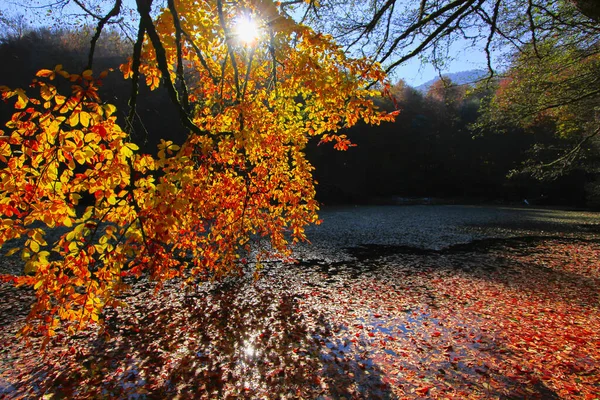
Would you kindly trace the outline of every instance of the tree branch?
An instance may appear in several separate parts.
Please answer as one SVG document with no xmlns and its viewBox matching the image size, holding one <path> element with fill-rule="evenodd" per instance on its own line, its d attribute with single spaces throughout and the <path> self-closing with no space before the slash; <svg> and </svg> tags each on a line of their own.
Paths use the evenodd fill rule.
<svg viewBox="0 0 600 400">
<path fill-rule="evenodd" d="M 600 133 L 600 125 L 596 130 L 589 135 L 583 138 L 579 143 L 566 153 L 560 157 L 549 163 L 541 164 L 541 168 L 548 168 L 562 162 L 569 162 L 569 159 L 573 160 L 573 159 L 581 150 L 582 146 L 594 137 Z"/>
<path fill-rule="evenodd" d="M 494 72 L 491 62 L 491 53 L 490 49 L 494 34 L 497 29 L 497 20 L 499 12 L 500 5 L 502 0 L 497 0 L 495 4 L 490 25 L 490 31 L 487 39 L 485 48 L 487 64 L 489 75 L 488 82 L 493 78 Z"/>
<path fill-rule="evenodd" d="M 220 23 L 225 35 L 225 42 L 228 48 L 228 53 L 231 60 L 232 65 L 234 72 L 234 81 L 236 89 L 236 98 L 239 99 L 241 93 L 240 90 L 239 74 L 234 52 L 229 40 L 231 36 L 228 28 L 226 22 L 223 11 L 222 0 L 217 0 L 217 9 Z M 226 66 L 224 63 L 223 68 L 223 72 Z"/>
<path fill-rule="evenodd" d="M 537 38 L 535 29 L 535 25 L 532 12 L 532 4 L 531 0 L 528 0 L 527 14 L 531 36 L 533 48 L 535 53 L 538 58 L 540 57 L 539 55 L 537 43 Z"/>
<path fill-rule="evenodd" d="M 387 73 L 397 66 L 419 54 L 424 49 L 441 34 L 447 35 L 449 33 L 444 32 L 450 25 L 453 22 L 457 19 L 464 17 L 463 15 L 475 2 L 475 0 L 468 0 L 466 4 L 463 0 L 460 0 L 456 3 L 464 3 L 461 7 L 457 10 L 442 23 L 438 27 L 435 31 L 428 35 L 426 39 L 422 41 L 420 45 L 409 53 L 390 65 L 386 70 Z M 393 49 L 391 48 L 381 61 L 385 61 L 392 53 Z M 402 34 L 396 41 L 397 44 L 401 40 L 400 38 L 406 35 Z M 478 4 L 480 4 L 485 0 L 479 0 Z"/>
<path fill-rule="evenodd" d="M 388 9 L 395 4 L 396 0 L 387 0 L 383 7 L 376 12 L 374 16 L 369 23 L 365 26 L 361 34 L 348 46 L 351 47 L 359 41 L 366 35 L 373 31 L 381 19 Z"/>
<path fill-rule="evenodd" d="M 177 66 L 176 73 L 178 81 L 181 86 L 182 96 L 182 104 L 186 111 L 190 111 L 188 90 L 187 88 L 183 69 L 182 50 L 182 30 L 178 14 L 173 0 L 168 0 L 168 8 L 172 15 L 174 23 L 175 31 L 175 36 L 177 56 Z"/>
<path fill-rule="evenodd" d="M 79 6 L 85 13 L 94 18 L 98 20 L 102 20 L 103 18 L 102 16 L 93 12 L 86 7 L 81 1 L 77 0 L 73 0 L 73 2 Z M 58 1 L 57 4 L 59 3 Z"/>
<path fill-rule="evenodd" d="M 139 88 L 139 78 L 140 74 L 139 69 L 141 62 L 141 54 L 145 33 L 144 21 L 140 20 L 138 30 L 137 40 L 134 45 L 132 61 L 132 84 L 131 93 L 129 101 L 129 113 L 127 119 L 127 130 L 129 135 L 131 136 L 133 132 L 133 121 L 136 115 L 137 99 Z"/>
<path fill-rule="evenodd" d="M 182 30 L 182 32 L 192 47 L 202 66 L 204 67 L 214 84 L 217 84 L 218 81 L 207 63 L 205 58 L 203 56 L 201 51 L 196 44 L 191 36 L 184 30 Z"/>
<path fill-rule="evenodd" d="M 171 79 L 165 50 L 160 40 L 160 38 L 153 23 L 150 13 L 150 9 L 151 1 L 147 2 L 144 0 L 136 0 L 138 11 L 143 25 L 149 37 L 155 51 L 157 64 L 163 76 L 164 83 L 171 100 L 176 107 L 181 121 L 185 127 L 195 134 L 202 135 L 205 133 L 193 122 L 179 99 L 179 95 Z"/>
<path fill-rule="evenodd" d="M 90 50 L 88 56 L 88 63 L 86 69 L 92 69 L 93 60 L 96 44 L 100 37 L 102 30 L 106 24 L 111 18 L 119 15 L 121 7 L 122 1 L 120 0 L 115 0 L 115 4 L 109 13 L 104 17 L 100 19 L 96 27 L 96 31 L 94 35 L 91 40 Z M 83 8 L 79 1 L 75 0 L 78 5 Z"/>
<path fill-rule="evenodd" d="M 401 41 L 406 39 L 413 33 L 430 22 L 434 21 L 438 17 L 449 11 L 467 3 L 467 7 L 461 7 L 459 10 L 467 9 L 475 0 L 455 0 L 419 21 L 415 24 L 412 25 L 399 36 L 394 41 L 387 53 L 382 58 L 380 61 L 383 62 L 389 58 Z M 459 15 L 456 11 L 444 24 L 447 26 Z M 410 58 L 412 58 L 416 53 L 402 61 L 403 62 Z M 435 37 L 430 35 L 427 39 L 431 40 Z M 443 29 L 438 28 L 435 32 L 441 32 Z M 396 63 L 397 65 L 401 63 Z"/>
</svg>

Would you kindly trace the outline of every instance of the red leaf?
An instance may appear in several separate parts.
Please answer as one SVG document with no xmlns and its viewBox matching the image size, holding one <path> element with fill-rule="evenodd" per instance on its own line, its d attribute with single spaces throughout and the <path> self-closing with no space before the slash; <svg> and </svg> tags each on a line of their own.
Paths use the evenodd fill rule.
<svg viewBox="0 0 600 400">
<path fill-rule="evenodd" d="M 423 396 L 427 395 L 429 391 L 432 388 L 429 386 L 425 386 L 416 389 L 415 392 L 420 395 Z"/>
</svg>

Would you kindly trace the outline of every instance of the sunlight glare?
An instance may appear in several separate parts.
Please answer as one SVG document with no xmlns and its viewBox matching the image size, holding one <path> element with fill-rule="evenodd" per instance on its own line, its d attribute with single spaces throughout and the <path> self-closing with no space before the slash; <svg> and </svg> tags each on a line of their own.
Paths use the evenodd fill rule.
<svg viewBox="0 0 600 400">
<path fill-rule="evenodd" d="M 249 16 L 244 16 L 239 18 L 235 25 L 235 30 L 236 34 L 241 41 L 247 44 L 253 43 L 258 39 L 259 35 L 259 29 L 255 21 Z"/>
</svg>

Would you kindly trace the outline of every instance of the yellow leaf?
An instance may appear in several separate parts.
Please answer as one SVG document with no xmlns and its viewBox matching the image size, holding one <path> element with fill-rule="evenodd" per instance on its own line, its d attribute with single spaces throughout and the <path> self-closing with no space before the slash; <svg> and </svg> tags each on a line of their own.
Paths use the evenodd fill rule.
<svg viewBox="0 0 600 400">
<path fill-rule="evenodd" d="M 16 89 L 16 93 L 18 97 L 15 107 L 17 109 L 24 109 L 27 105 L 29 101 L 29 99 L 26 95 L 22 89 Z"/>
<path fill-rule="evenodd" d="M 65 140 L 63 147 L 63 150 L 69 152 L 74 152 L 77 148 L 76 144 L 73 142 L 69 140 Z"/>
<path fill-rule="evenodd" d="M 86 160 L 85 153 L 79 150 L 78 150 L 73 153 L 73 155 L 74 157 L 77 162 L 82 165 L 85 164 Z"/>
<path fill-rule="evenodd" d="M 36 74 L 37 77 L 50 77 L 50 79 L 54 79 L 54 71 L 47 69 L 40 69 Z"/>
<path fill-rule="evenodd" d="M 29 246 L 32 251 L 37 253 L 40 249 L 40 247 L 38 243 L 34 240 L 31 240 Z"/>
<path fill-rule="evenodd" d="M 46 245 L 47 243 L 44 239 L 43 234 L 38 230 L 36 230 L 32 236 L 32 239 L 36 241 L 38 243 L 42 245 Z"/>
<path fill-rule="evenodd" d="M 73 204 L 77 205 L 79 201 L 82 197 L 82 196 L 76 193 L 72 193 L 71 195 L 70 193 L 71 202 L 72 200 Z"/>
<path fill-rule="evenodd" d="M 47 257 L 51 254 L 47 251 L 42 251 L 38 253 L 38 259 L 40 263 L 44 263 L 44 264 L 48 262 L 47 259 Z"/>
<path fill-rule="evenodd" d="M 79 113 L 79 121 L 84 127 L 88 127 L 91 119 L 91 115 L 88 113 L 83 111 Z"/>
<path fill-rule="evenodd" d="M 70 242 L 68 246 L 69 251 L 73 253 L 78 251 L 78 247 L 76 242 Z"/>
<path fill-rule="evenodd" d="M 6 163 L 7 161 L 8 160 L 4 157 L 10 157 L 12 154 L 11 148 L 8 142 L 1 142 L 0 145 L 0 160 L 1 160 Z"/>
<path fill-rule="evenodd" d="M 119 68 L 122 72 L 124 76 L 125 79 L 132 77 L 133 73 L 132 69 L 131 68 L 132 64 L 132 60 L 130 58 L 129 61 L 127 63 L 121 64 Z"/>
<path fill-rule="evenodd" d="M 68 124 L 72 127 L 74 127 L 78 125 L 79 123 L 79 113 L 73 112 L 67 121 Z"/>
<path fill-rule="evenodd" d="M 120 152 L 123 156 L 127 157 L 131 157 L 133 155 L 133 151 L 137 150 L 140 148 L 138 146 L 132 143 L 127 143 L 120 149 Z"/>
<path fill-rule="evenodd" d="M 82 73 L 82 77 L 87 80 L 92 80 L 93 78 L 93 74 L 92 70 L 86 70 Z"/>
<path fill-rule="evenodd" d="M 21 249 L 19 248 L 14 248 L 10 250 L 6 253 L 6 255 L 7 257 L 13 255 Z"/>
<path fill-rule="evenodd" d="M 86 133 L 84 139 L 86 143 L 96 143 L 100 142 L 101 138 L 95 133 Z"/>
<path fill-rule="evenodd" d="M 116 107 L 114 105 L 110 104 L 105 104 L 104 106 L 103 104 L 104 111 L 105 109 L 106 115 L 107 117 L 111 115 L 116 111 Z"/>
<path fill-rule="evenodd" d="M 21 259 L 24 261 L 26 261 L 30 259 L 31 258 L 31 254 L 29 250 L 30 249 L 24 248 L 21 254 Z"/>
</svg>

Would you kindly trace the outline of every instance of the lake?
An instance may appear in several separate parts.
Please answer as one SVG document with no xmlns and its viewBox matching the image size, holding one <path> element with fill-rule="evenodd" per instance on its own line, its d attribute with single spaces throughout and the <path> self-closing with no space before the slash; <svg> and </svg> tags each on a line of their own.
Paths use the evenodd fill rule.
<svg viewBox="0 0 600 400">
<path fill-rule="evenodd" d="M 600 212 L 562 210 L 546 208 L 454 205 L 425 205 L 391 206 L 353 206 L 325 207 L 320 213 L 322 225 L 309 227 L 306 233 L 312 245 L 300 245 L 295 250 L 295 257 L 302 259 L 317 259 L 327 261 L 339 261 L 351 258 L 347 249 L 365 245 L 406 247 L 420 249 L 438 250 L 456 245 L 487 239 L 539 236 L 582 237 L 597 237 L 600 232 Z"/>
</svg>

